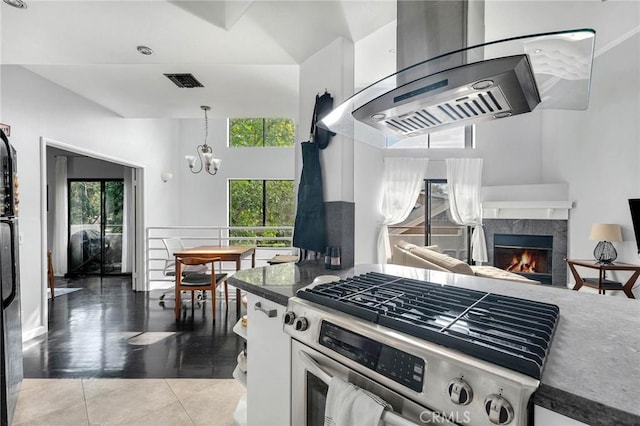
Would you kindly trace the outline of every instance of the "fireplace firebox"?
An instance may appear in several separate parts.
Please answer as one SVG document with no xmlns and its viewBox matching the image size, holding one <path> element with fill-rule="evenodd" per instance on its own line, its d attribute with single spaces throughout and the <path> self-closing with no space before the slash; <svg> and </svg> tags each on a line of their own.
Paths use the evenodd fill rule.
<svg viewBox="0 0 640 426">
<path fill-rule="evenodd" d="M 494 266 L 507 271 L 515 273 L 540 282 L 544 284 L 552 284 L 552 258 L 553 236 L 543 235 L 494 234 Z"/>
</svg>

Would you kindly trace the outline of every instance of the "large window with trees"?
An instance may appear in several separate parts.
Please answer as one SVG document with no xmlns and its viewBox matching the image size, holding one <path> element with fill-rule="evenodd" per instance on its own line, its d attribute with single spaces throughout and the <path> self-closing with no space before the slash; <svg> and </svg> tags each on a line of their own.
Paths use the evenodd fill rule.
<svg viewBox="0 0 640 426">
<path fill-rule="evenodd" d="M 234 227 L 272 227 L 293 226 L 295 218 L 294 185 L 294 180 L 229 180 L 229 226 Z M 261 231 L 250 229 L 243 230 L 233 229 L 230 237 L 284 237 L 291 238 L 292 230 L 268 230 Z M 288 241 L 275 239 L 259 241 L 259 245 L 272 247 L 285 246 L 289 244 Z M 231 240 L 231 244 L 242 244 L 242 240 Z"/>
<path fill-rule="evenodd" d="M 284 118 L 231 118 L 229 121 L 229 147 L 294 147 L 295 128 L 293 120 Z"/>
</svg>

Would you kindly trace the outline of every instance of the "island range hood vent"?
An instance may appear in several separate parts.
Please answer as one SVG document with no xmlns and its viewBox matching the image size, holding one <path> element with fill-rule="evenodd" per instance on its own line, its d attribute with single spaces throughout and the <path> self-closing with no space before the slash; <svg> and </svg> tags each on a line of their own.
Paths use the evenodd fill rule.
<svg viewBox="0 0 640 426">
<path fill-rule="evenodd" d="M 389 92 L 367 103 L 353 112 L 354 118 L 384 132 L 391 132 L 402 137 L 410 137 L 487 120 L 502 118 L 532 111 L 539 103 L 540 99 L 530 65 L 526 54 L 485 61 L 458 67 L 417 80 Z"/>
<path fill-rule="evenodd" d="M 581 29 L 520 36 L 484 43 L 484 7 L 478 9 L 484 2 L 456 1 L 414 1 L 398 0 L 398 31 L 397 59 L 399 71 L 365 88 L 338 106 L 323 118 L 319 125 L 333 132 L 380 147 L 388 147 L 404 139 L 439 131 L 517 115 L 530 112 L 537 108 L 582 110 L 587 108 L 596 31 L 589 29 Z"/>
</svg>

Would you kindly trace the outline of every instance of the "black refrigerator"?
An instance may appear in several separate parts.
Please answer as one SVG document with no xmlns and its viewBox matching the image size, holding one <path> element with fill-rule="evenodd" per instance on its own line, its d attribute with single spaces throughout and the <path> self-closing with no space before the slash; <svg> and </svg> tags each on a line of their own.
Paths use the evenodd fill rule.
<svg viewBox="0 0 640 426">
<path fill-rule="evenodd" d="M 18 246 L 18 221 L 17 217 L 18 189 L 16 162 L 16 152 L 9 142 L 4 132 L 0 129 L 0 234 L 0 298 L 2 302 L 0 320 L 0 426 L 11 425 L 23 376 L 21 311 L 20 296 Z"/>
</svg>

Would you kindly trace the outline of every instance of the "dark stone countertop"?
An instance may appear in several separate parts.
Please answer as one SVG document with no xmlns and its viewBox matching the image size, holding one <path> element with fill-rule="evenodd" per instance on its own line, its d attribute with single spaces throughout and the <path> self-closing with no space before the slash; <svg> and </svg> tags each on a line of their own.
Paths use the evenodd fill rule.
<svg viewBox="0 0 640 426">
<path fill-rule="evenodd" d="M 548 286 L 526 284 L 391 265 L 359 265 L 349 270 L 326 270 L 323 264 L 312 262 L 283 264 L 239 271 L 229 278 L 229 284 L 283 305 L 300 289 L 310 284 L 318 275 L 336 275 L 344 277 L 375 271 L 455 286 L 554 304 L 560 307 L 560 318 L 547 358 L 540 386 L 533 398 L 535 404 L 588 424 L 599 425 L 640 425 L 640 301 L 619 297 L 612 297 Z"/>
</svg>

